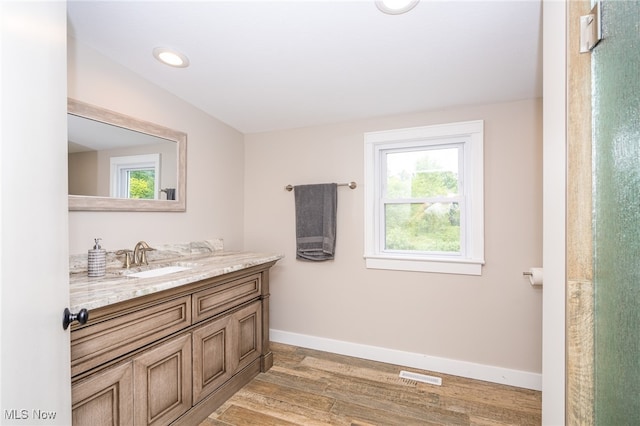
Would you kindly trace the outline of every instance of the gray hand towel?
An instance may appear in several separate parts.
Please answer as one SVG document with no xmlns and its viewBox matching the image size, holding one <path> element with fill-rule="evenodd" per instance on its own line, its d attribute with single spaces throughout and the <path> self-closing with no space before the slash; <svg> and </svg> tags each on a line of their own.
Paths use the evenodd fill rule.
<svg viewBox="0 0 640 426">
<path fill-rule="evenodd" d="M 337 183 L 328 184 L 302 185 L 294 186 L 296 218 L 296 257 L 303 260 L 318 261 L 330 260 L 334 258 L 336 235 Z"/>
</svg>

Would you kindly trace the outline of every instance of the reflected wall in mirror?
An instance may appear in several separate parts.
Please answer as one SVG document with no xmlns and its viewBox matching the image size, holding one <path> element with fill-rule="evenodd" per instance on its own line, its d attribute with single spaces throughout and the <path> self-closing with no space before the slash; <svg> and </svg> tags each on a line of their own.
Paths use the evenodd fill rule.
<svg viewBox="0 0 640 426">
<path fill-rule="evenodd" d="M 186 211 L 186 133 L 177 131 L 68 98 L 69 210 L 121 211 Z"/>
</svg>

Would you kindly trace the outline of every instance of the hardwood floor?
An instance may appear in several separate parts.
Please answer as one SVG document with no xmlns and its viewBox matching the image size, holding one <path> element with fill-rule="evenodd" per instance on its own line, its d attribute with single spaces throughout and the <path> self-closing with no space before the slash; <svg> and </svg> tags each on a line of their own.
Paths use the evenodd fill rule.
<svg viewBox="0 0 640 426">
<path fill-rule="evenodd" d="M 446 375 L 280 344 L 272 343 L 274 366 L 267 372 L 259 375 L 207 418 L 199 426 L 282 425 L 349 425 L 354 426 L 395 425 L 541 425 L 541 392 Z M 442 385 L 438 386 L 398 378 L 400 370 L 417 372 L 442 378 Z"/>
</svg>

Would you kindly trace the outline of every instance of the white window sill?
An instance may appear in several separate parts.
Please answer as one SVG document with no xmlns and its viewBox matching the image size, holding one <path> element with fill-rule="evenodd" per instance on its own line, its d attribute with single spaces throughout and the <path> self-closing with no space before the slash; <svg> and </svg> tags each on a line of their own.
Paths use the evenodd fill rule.
<svg viewBox="0 0 640 426">
<path fill-rule="evenodd" d="M 482 266 L 485 260 L 479 259 L 449 259 L 433 258 L 427 259 L 423 258 L 399 257 L 380 255 L 365 255 L 366 267 L 370 269 L 378 269 L 423 272 L 443 273 L 469 275 L 482 275 Z"/>
</svg>

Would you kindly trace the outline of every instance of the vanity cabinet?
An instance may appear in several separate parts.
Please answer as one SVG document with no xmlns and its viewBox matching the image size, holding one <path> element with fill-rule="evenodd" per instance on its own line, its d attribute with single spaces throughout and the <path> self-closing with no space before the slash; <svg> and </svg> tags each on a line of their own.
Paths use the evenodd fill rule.
<svg viewBox="0 0 640 426">
<path fill-rule="evenodd" d="M 268 270 L 272 263 L 204 280 L 100 308 L 90 312 L 90 319 L 85 325 L 72 325 L 71 342 L 73 425 L 196 425 L 261 371 L 267 371 L 272 365 L 272 355 L 269 349 L 268 332 Z"/>
</svg>

